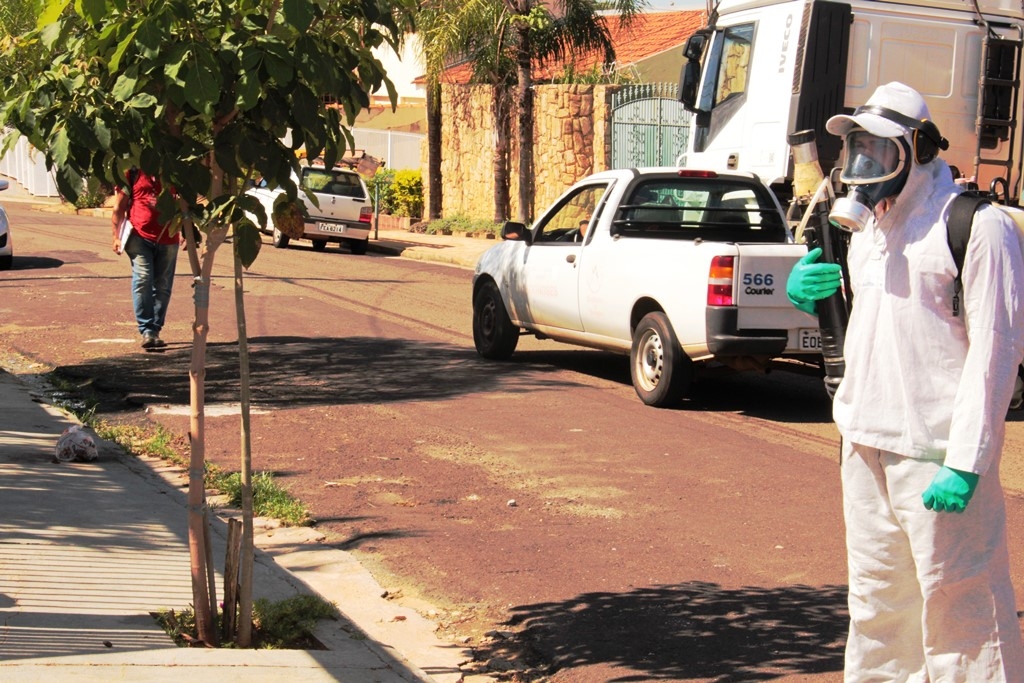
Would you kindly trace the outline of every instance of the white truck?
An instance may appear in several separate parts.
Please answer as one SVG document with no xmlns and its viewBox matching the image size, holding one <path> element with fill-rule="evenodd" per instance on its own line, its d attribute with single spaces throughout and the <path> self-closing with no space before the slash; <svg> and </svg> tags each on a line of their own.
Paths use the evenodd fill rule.
<svg viewBox="0 0 1024 683">
<path fill-rule="evenodd" d="M 473 283 L 473 333 L 477 352 L 485 358 L 499 360 L 511 357 L 522 334 L 630 355 L 631 378 L 638 396 L 648 405 L 667 406 L 677 402 L 688 392 L 696 367 L 716 362 L 741 370 L 764 368 L 775 358 L 791 356 L 816 365 L 820 359 L 817 320 L 791 306 L 785 292 L 786 277 L 807 248 L 794 242 L 779 201 L 764 183 L 750 173 L 720 173 L 667 168 L 606 170 L 579 181 L 542 214 L 532 227 L 510 222 L 502 226 L 503 241 L 484 253 L 476 266 Z"/>
<path fill-rule="evenodd" d="M 367 251 L 373 211 L 366 185 L 358 172 L 342 167 L 328 169 L 322 166 L 310 165 L 301 167 L 301 178 L 293 178 L 299 188 L 298 196 L 305 209 L 303 238 L 311 240 L 314 251 L 323 250 L 329 241 L 348 245 L 353 254 L 364 255 Z M 263 231 L 271 234 L 273 247 L 286 248 L 292 240 L 273 223 L 273 203 L 284 190 L 269 187 L 264 179 L 259 184 L 246 192 L 260 201 L 267 215 L 267 222 Z M 315 204 L 304 191 L 310 192 L 316 199 Z"/>
<path fill-rule="evenodd" d="M 1024 35 L 1024 7 L 1009 0 L 853 0 L 847 3 L 818 0 L 723 0 L 710 11 L 708 26 L 692 36 L 683 53 L 687 59 L 680 80 L 680 100 L 694 113 L 683 167 L 752 171 L 762 178 L 786 201 L 794 173 L 786 135 L 797 131 L 815 130 L 821 166 L 827 174 L 840 160 L 842 140 L 825 132 L 825 120 L 863 105 L 878 85 L 898 80 L 921 92 L 936 124 L 951 146 L 941 157 L 987 190 L 996 177 L 1005 180 L 996 187 L 1004 199 L 1015 201 L 1020 194 L 1021 155 L 1015 129 L 1023 114 L 1019 97 L 1021 48 Z"/>
</svg>

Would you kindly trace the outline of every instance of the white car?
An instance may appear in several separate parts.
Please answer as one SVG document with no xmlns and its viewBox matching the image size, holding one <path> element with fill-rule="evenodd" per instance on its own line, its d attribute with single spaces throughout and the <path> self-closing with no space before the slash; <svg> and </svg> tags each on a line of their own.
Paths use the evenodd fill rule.
<svg viewBox="0 0 1024 683">
<path fill-rule="evenodd" d="M 13 263 L 13 245 L 8 216 L 1 204 L 0 206 L 0 270 L 7 270 L 11 268 Z M 9 185 L 8 181 L 0 179 L 0 190 L 6 190 Z"/>
<path fill-rule="evenodd" d="M 328 242 L 347 244 L 353 254 L 362 255 L 367 251 L 372 220 L 372 205 L 366 185 L 359 173 L 346 168 L 336 167 L 332 169 L 314 165 L 302 167 L 302 179 L 292 178 L 300 188 L 299 198 L 306 208 L 307 216 L 304 224 L 303 239 L 310 239 L 314 250 L 323 250 Z M 272 215 L 274 202 L 283 190 L 268 187 L 264 179 L 246 193 L 258 199 L 266 212 L 268 220 L 263 232 L 271 234 L 273 246 L 286 249 L 291 239 L 273 224 Z M 317 197 L 318 207 L 309 200 L 302 189 L 311 191 Z"/>
</svg>

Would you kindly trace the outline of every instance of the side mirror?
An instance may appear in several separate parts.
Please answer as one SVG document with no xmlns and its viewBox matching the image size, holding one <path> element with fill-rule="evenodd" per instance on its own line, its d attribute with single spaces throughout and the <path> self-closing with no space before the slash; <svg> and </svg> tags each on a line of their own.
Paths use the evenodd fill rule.
<svg viewBox="0 0 1024 683">
<path fill-rule="evenodd" d="M 692 61 L 684 65 L 678 91 L 678 99 L 684 106 L 686 110 L 695 113 L 699 111 L 696 105 L 698 88 L 700 75 L 700 63 Z"/>
<path fill-rule="evenodd" d="M 532 235 L 525 224 L 519 222 L 507 221 L 502 225 L 501 235 L 502 239 L 514 241 L 524 241 L 530 245 Z"/>
<path fill-rule="evenodd" d="M 690 36 L 684 48 L 683 54 L 689 62 L 699 62 L 703 56 L 704 50 L 706 46 L 708 38 L 708 32 L 699 31 Z"/>
</svg>

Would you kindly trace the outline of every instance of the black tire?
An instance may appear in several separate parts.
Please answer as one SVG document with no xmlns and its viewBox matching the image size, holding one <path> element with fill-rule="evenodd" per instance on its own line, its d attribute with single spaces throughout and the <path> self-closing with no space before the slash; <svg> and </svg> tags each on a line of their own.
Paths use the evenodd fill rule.
<svg viewBox="0 0 1024 683">
<path fill-rule="evenodd" d="M 474 298 L 473 305 L 473 336 L 476 349 L 482 357 L 492 360 L 505 360 L 511 357 L 518 343 L 519 331 L 510 320 L 496 284 L 489 280 L 481 286 Z"/>
<path fill-rule="evenodd" d="M 361 240 L 349 240 L 348 244 L 353 255 L 365 255 L 368 250 L 368 238 Z"/>
<path fill-rule="evenodd" d="M 13 262 L 13 255 L 5 255 L 0 257 L 0 270 L 8 270 L 12 268 Z"/>
<path fill-rule="evenodd" d="M 314 251 L 325 251 L 327 244 L 327 240 L 320 240 L 314 239 L 316 240 L 312 240 L 312 247 Z"/>
<path fill-rule="evenodd" d="M 289 243 L 289 237 L 285 235 L 275 226 L 272 233 L 272 245 L 276 248 L 287 248 Z"/>
<path fill-rule="evenodd" d="M 643 317 L 634 332 L 630 356 L 631 377 L 637 395 L 647 406 L 664 407 L 676 404 L 688 393 L 693 379 L 693 363 L 682 350 L 666 315 L 661 312 L 653 312 Z"/>
</svg>

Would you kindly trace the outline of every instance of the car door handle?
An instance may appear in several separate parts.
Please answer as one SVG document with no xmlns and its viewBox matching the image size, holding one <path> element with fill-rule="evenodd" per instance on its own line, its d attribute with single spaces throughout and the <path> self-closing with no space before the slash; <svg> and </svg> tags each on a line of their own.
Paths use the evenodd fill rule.
<svg viewBox="0 0 1024 683">
<path fill-rule="evenodd" d="M 571 264 L 574 264 L 576 259 L 576 254 L 570 254 L 566 257 L 566 261 Z"/>
</svg>

